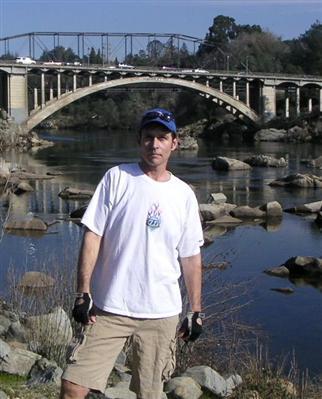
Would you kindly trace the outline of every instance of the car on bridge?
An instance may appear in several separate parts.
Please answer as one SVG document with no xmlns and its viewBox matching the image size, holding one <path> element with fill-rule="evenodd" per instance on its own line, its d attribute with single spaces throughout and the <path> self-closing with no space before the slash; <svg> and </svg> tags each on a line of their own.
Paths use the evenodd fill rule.
<svg viewBox="0 0 322 399">
<path fill-rule="evenodd" d="M 118 68 L 130 69 L 134 69 L 135 67 L 132 65 L 125 64 L 121 63 L 119 63 L 118 66 Z"/>
<path fill-rule="evenodd" d="M 32 59 L 29 57 L 20 57 L 16 58 L 15 62 L 19 64 L 26 64 L 24 65 L 36 64 L 36 61 Z"/>
<path fill-rule="evenodd" d="M 41 64 L 46 65 L 53 65 L 51 66 L 58 65 L 62 65 L 63 63 L 59 61 L 54 61 L 50 60 L 52 61 L 45 61 Z"/>
<path fill-rule="evenodd" d="M 198 68 L 196 69 L 194 69 L 193 72 L 198 73 L 209 73 L 209 71 L 204 69 Z"/>
</svg>

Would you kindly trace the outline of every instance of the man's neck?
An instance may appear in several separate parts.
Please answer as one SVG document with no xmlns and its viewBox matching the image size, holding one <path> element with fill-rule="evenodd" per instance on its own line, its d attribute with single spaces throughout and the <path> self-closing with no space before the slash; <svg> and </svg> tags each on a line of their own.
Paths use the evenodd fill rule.
<svg viewBox="0 0 322 399">
<path fill-rule="evenodd" d="M 163 182 L 170 180 L 171 174 L 166 168 L 167 167 L 158 167 L 154 168 L 149 166 L 142 162 L 139 162 L 139 165 L 142 170 L 147 176 L 156 181 Z"/>
</svg>

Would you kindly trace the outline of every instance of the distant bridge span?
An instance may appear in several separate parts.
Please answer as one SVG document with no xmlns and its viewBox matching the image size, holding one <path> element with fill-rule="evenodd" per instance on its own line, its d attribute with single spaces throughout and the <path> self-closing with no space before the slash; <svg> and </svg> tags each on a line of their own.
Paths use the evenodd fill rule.
<svg viewBox="0 0 322 399">
<path fill-rule="evenodd" d="M 140 85 L 158 83 L 156 84 L 184 87 L 196 91 L 200 94 L 210 99 L 221 106 L 225 107 L 231 112 L 242 118 L 245 118 L 252 122 L 256 122 L 259 118 L 258 114 L 245 104 L 229 95 L 211 87 L 208 87 L 202 84 L 177 78 L 153 77 L 143 76 L 145 77 L 135 77 L 123 78 L 96 84 L 83 88 L 79 88 L 73 92 L 69 92 L 63 95 L 57 100 L 55 99 L 47 103 L 45 108 L 34 111 L 32 111 L 30 116 L 25 123 L 28 129 L 31 130 L 41 122 L 54 113 L 75 101 L 97 92 L 111 88 L 122 86 Z"/>
<path fill-rule="evenodd" d="M 94 93 L 119 87 L 133 87 L 137 86 L 154 87 L 179 87 L 191 90 L 208 99 L 210 105 L 219 106 L 249 123 L 255 123 L 261 119 L 266 120 L 273 118 L 277 115 L 277 107 L 282 108 L 286 119 L 292 113 L 298 116 L 305 112 L 311 113 L 314 108 L 318 108 L 322 113 L 322 76 L 280 75 L 257 73 L 244 73 L 236 71 L 210 71 L 195 69 L 136 67 L 118 67 L 107 65 L 66 65 L 50 64 L 20 65 L 13 62 L 0 62 L 0 108 L 6 110 L 9 116 L 29 130 L 35 127 L 42 121 L 59 110 L 77 100 Z"/>
</svg>

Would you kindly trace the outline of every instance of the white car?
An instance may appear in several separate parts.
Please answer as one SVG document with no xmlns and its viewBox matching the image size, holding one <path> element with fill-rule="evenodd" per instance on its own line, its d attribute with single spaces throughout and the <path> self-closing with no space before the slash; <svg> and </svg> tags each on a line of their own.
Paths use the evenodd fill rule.
<svg viewBox="0 0 322 399">
<path fill-rule="evenodd" d="M 134 69 L 135 67 L 131 65 L 121 63 L 119 64 L 118 65 L 119 68 L 130 69 Z"/>
<path fill-rule="evenodd" d="M 32 59 L 29 57 L 20 57 L 16 58 L 15 62 L 19 64 L 23 64 L 27 65 L 36 64 L 36 61 Z"/>
<path fill-rule="evenodd" d="M 62 62 L 56 61 L 47 61 L 43 62 L 43 65 L 62 65 Z"/>
<path fill-rule="evenodd" d="M 204 69 L 197 68 L 197 69 L 192 70 L 196 73 L 208 73 L 210 72 Z"/>
</svg>

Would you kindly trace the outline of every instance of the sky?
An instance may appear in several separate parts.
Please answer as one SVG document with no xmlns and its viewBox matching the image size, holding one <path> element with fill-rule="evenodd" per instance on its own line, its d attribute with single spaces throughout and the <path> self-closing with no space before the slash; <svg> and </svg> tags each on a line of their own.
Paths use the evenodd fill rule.
<svg viewBox="0 0 322 399">
<path fill-rule="evenodd" d="M 0 0 L 0 38 L 22 33 L 38 31 L 74 31 L 119 32 L 178 33 L 203 38 L 212 24 L 213 18 L 219 15 L 234 17 L 237 24 L 257 24 L 284 39 L 294 38 L 305 32 L 317 20 L 322 21 L 322 0 L 54 0 Z M 22 43 L 16 50 L 20 53 L 25 50 Z M 0 43 L 0 54 L 4 46 Z"/>
</svg>

